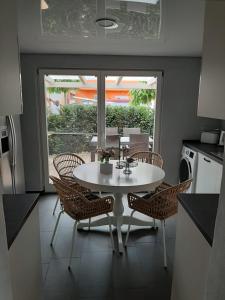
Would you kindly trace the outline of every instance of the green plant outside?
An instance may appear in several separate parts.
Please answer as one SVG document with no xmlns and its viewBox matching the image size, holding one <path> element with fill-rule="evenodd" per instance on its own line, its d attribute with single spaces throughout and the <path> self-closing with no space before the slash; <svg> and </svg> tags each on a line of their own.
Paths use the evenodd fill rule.
<svg viewBox="0 0 225 300">
<path fill-rule="evenodd" d="M 66 105 L 62 107 L 60 115 L 49 115 L 47 120 L 49 136 L 48 135 L 49 151 L 50 155 L 66 152 L 73 152 L 80 153 L 85 151 L 89 151 L 89 147 L 92 136 L 97 134 L 97 107 L 90 105 L 75 105 Z M 144 106 L 106 106 L 106 127 L 118 127 L 121 134 L 123 127 L 131 127 L 129 128 L 137 127 L 141 128 L 141 133 L 147 133 L 151 136 L 153 136 L 154 119 L 154 111 L 148 107 Z"/>
<path fill-rule="evenodd" d="M 130 94 L 132 98 L 130 105 L 137 106 L 144 104 L 142 105 L 150 105 L 152 101 L 156 100 L 156 90 L 154 89 L 132 89 L 130 90 Z"/>
</svg>

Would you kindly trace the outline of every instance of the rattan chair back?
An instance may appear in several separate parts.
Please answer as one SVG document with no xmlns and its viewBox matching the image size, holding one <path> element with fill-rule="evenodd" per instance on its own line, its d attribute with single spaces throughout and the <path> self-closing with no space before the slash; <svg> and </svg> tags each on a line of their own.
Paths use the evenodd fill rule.
<svg viewBox="0 0 225 300">
<path fill-rule="evenodd" d="M 113 208 L 113 199 L 110 195 L 103 198 L 99 198 L 90 202 L 83 194 L 78 191 L 76 185 L 70 185 L 65 181 L 60 179 L 53 176 L 49 176 L 60 198 L 64 211 L 74 219 L 81 220 L 100 215 L 101 214 L 111 212 Z"/>
<path fill-rule="evenodd" d="M 138 161 L 148 163 L 159 167 L 162 168 L 163 164 L 163 160 L 160 154 L 156 153 L 157 152 L 145 151 L 140 151 L 131 155 L 130 157 Z"/>
<path fill-rule="evenodd" d="M 76 186 L 72 185 L 68 185 L 66 181 L 60 179 L 53 176 L 49 176 L 52 181 L 57 193 L 58 194 L 60 198 L 61 204 L 63 206 L 63 210 L 68 214 L 75 219 L 77 219 L 80 211 L 85 211 L 85 207 L 87 206 L 88 202 L 88 201 L 83 194 L 78 191 L 77 192 Z"/>
<path fill-rule="evenodd" d="M 177 213 L 178 205 L 178 201 L 177 196 L 178 194 L 186 191 L 190 186 L 192 179 L 183 182 L 175 186 L 170 187 L 152 195 L 150 193 L 149 198 L 141 198 L 137 199 L 136 195 L 132 194 L 128 194 L 128 199 L 129 207 L 141 212 L 155 219 L 164 220 L 173 215 Z"/>
<path fill-rule="evenodd" d="M 68 179 L 73 177 L 73 171 L 76 167 L 85 163 L 83 159 L 77 155 L 73 153 L 63 153 L 56 155 L 53 160 L 54 167 L 61 178 L 63 177 L 66 178 L 68 177 Z"/>
</svg>

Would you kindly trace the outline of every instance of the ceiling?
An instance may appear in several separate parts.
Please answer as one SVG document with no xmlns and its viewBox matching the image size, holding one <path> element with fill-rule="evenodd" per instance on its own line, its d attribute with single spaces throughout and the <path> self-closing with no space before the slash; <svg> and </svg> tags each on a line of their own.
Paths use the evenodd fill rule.
<svg viewBox="0 0 225 300">
<path fill-rule="evenodd" d="M 91 54 L 110 54 L 141 55 L 178 56 L 201 56 L 203 31 L 204 11 L 204 0 L 110 0 L 18 0 L 18 15 L 19 41 L 22 53 L 50 53 Z M 95 23 L 97 19 L 106 17 L 112 19 L 117 24 L 111 29 L 106 29 Z M 44 2 L 44 9 L 40 9 L 40 1 Z"/>
</svg>

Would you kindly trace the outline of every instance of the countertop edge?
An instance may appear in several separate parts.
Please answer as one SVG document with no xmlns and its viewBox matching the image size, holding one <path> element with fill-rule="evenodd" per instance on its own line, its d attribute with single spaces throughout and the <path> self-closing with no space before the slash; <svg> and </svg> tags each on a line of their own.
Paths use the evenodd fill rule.
<svg viewBox="0 0 225 300">
<path fill-rule="evenodd" d="M 221 164 L 223 164 L 223 159 L 221 159 L 217 157 L 209 152 L 206 151 L 200 148 L 202 147 L 198 146 L 201 145 L 200 141 L 196 140 L 191 141 L 187 140 L 183 140 L 183 145 L 195 151 L 207 156 L 213 160 Z M 202 143 L 202 145 L 207 146 L 205 145 L 213 146 L 213 144 L 206 144 Z M 215 147 L 223 147 L 221 146 L 215 145 Z"/>
<path fill-rule="evenodd" d="M 205 229 L 204 231 L 203 224 L 200 223 L 197 217 L 193 212 L 193 211 L 190 207 L 185 199 L 182 199 L 182 195 L 181 193 L 178 197 L 179 202 L 185 210 L 191 219 L 197 227 L 203 236 L 209 244 L 211 247 L 213 243 L 213 236 L 211 237 Z M 217 194 L 210 194 L 215 196 L 215 198 L 219 199 L 219 195 Z M 215 226 L 215 219 L 214 221 L 214 228 Z M 218 206 L 218 200 L 217 202 L 217 208 Z M 197 195 L 202 195 L 200 194 L 194 194 Z M 215 218 L 216 220 L 216 215 Z M 187 195 L 186 193 L 185 195 Z M 191 195 L 190 193 L 189 195 Z M 205 195 L 207 195 L 206 193 Z"/>
<path fill-rule="evenodd" d="M 31 202 L 31 204 L 27 209 L 26 207 L 23 213 L 21 213 L 21 220 L 16 223 L 15 226 L 16 228 L 13 233 L 12 236 L 9 237 L 9 233 L 7 230 L 7 222 L 8 222 L 7 218 L 5 218 L 6 228 L 7 237 L 8 249 L 10 249 L 10 248 L 17 237 L 19 233 L 23 227 L 33 210 L 36 206 L 39 200 L 39 193 L 33 193 L 28 195 L 31 195 L 35 198 L 32 200 L 28 200 L 28 199 L 26 200 Z M 7 206 L 4 202 L 8 200 L 5 198 L 9 198 L 11 196 L 9 195 L 3 195 L 3 202 L 4 214 L 6 215 Z M 18 195 L 23 195 L 25 198 L 27 194 L 20 194 Z M 18 196 L 16 195 L 10 195 L 12 196 L 16 198 Z M 10 201 L 16 201 L 18 200 L 14 199 Z"/>
</svg>

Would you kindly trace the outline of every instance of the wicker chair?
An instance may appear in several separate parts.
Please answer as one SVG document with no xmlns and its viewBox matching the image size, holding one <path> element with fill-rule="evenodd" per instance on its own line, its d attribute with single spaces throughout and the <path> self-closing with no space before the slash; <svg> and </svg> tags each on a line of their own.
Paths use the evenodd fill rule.
<svg viewBox="0 0 225 300">
<path fill-rule="evenodd" d="M 68 269 L 70 269 L 71 262 L 73 250 L 74 248 L 78 225 L 81 220 L 88 219 L 104 214 L 108 215 L 109 224 L 109 228 L 113 251 L 114 251 L 114 244 L 112 232 L 111 220 L 109 214 L 113 209 L 113 204 L 114 200 L 112 196 L 107 196 L 103 198 L 97 197 L 98 198 L 91 201 L 81 193 L 75 188 L 66 184 L 66 182 L 60 179 L 53 176 L 50 176 L 51 179 L 59 196 L 61 201 L 62 209 L 58 216 L 56 223 L 51 240 L 50 246 L 52 246 L 61 215 L 65 212 L 72 218 L 75 220 L 73 231 L 72 242 L 71 250 L 69 260 Z"/>
<path fill-rule="evenodd" d="M 85 163 L 83 159 L 77 155 L 73 153 L 62 153 L 57 155 L 56 155 L 53 160 L 53 164 L 58 174 L 61 179 L 67 181 L 69 185 L 70 184 L 76 185 L 79 190 L 79 192 L 83 193 L 87 193 L 91 192 L 87 189 L 75 183 L 73 176 L 73 171 L 76 167 Z M 53 211 L 53 216 L 55 213 L 56 209 L 59 202 L 59 197 L 57 197 L 55 205 Z"/>
<path fill-rule="evenodd" d="M 163 164 L 163 160 L 160 154 L 154 152 L 148 151 L 140 151 L 131 155 L 130 157 L 136 160 L 141 162 L 145 162 L 159 167 L 162 168 Z"/>
<path fill-rule="evenodd" d="M 163 167 L 163 160 L 160 154 L 154 152 L 148 151 L 140 151 L 131 155 L 130 157 L 138 161 L 148 163 L 157 166 L 161 168 Z M 164 183 L 160 185 L 160 189 L 163 189 L 164 187 Z M 156 224 L 155 219 L 153 219 L 154 223 L 154 227 L 156 230 Z M 157 192 L 159 191 L 157 188 L 155 192 Z"/>
<path fill-rule="evenodd" d="M 177 195 L 187 190 L 191 184 L 192 178 L 186 181 L 179 184 L 175 186 L 172 186 L 152 195 L 152 194 L 145 195 L 144 197 L 140 197 L 132 193 L 128 193 L 128 206 L 132 209 L 131 218 L 135 212 L 137 211 L 144 214 L 152 218 L 157 219 L 161 221 L 163 236 L 164 260 L 164 267 L 167 268 L 166 242 L 165 239 L 165 220 L 171 216 L 177 213 L 178 205 Z M 125 242 L 125 246 L 127 246 L 128 239 L 131 225 L 129 224 L 126 238 Z"/>
</svg>

